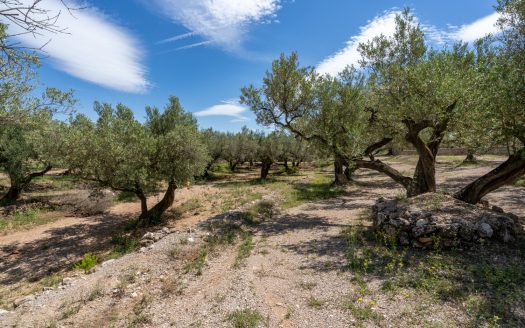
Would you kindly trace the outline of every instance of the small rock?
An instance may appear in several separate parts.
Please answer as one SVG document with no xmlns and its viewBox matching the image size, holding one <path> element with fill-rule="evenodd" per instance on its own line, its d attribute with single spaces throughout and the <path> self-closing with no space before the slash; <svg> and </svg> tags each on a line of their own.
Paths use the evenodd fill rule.
<svg viewBox="0 0 525 328">
<path fill-rule="evenodd" d="M 54 288 L 52 287 L 43 287 L 43 291 L 47 291 L 54 290 Z"/>
<path fill-rule="evenodd" d="M 14 306 L 17 307 L 18 307 L 25 303 L 36 299 L 36 296 L 32 295 L 30 295 L 23 297 L 19 298 L 14 301 Z"/>
<path fill-rule="evenodd" d="M 165 226 L 162 230 L 163 233 L 168 234 L 170 233 L 170 229 L 166 227 Z"/>
<path fill-rule="evenodd" d="M 62 283 L 63 285 L 67 285 L 72 283 L 74 280 L 74 279 L 70 277 L 65 277 L 67 278 L 63 278 Z"/>
<path fill-rule="evenodd" d="M 103 267 L 111 264 L 111 263 L 115 262 L 115 259 L 111 259 L 109 260 L 108 260 L 102 263 L 102 265 Z"/>
<path fill-rule="evenodd" d="M 191 237 L 191 236 L 187 238 L 187 241 L 190 243 L 194 243 L 195 241 L 194 237 Z"/>
<path fill-rule="evenodd" d="M 133 298 L 139 297 L 138 296 L 137 292 L 133 292 L 130 296 Z"/>
<path fill-rule="evenodd" d="M 480 237 L 485 238 L 491 238 L 493 235 L 493 230 L 491 226 L 489 224 L 485 223 L 481 223 L 478 229 L 478 230 Z"/>
<path fill-rule="evenodd" d="M 6 315 L 10 313 L 11 312 L 4 309 L 1 309 L 0 307 L 0 316 Z"/>
<path fill-rule="evenodd" d="M 140 253 L 144 253 L 147 249 L 146 247 L 141 247 L 139 250 Z"/>
<path fill-rule="evenodd" d="M 155 235 L 153 235 L 155 234 L 151 232 L 147 232 L 147 233 L 143 235 L 142 239 L 146 239 L 153 240 Z"/>
<path fill-rule="evenodd" d="M 115 294 L 119 294 L 120 293 L 120 289 L 118 288 L 114 288 L 113 290 L 112 288 L 112 293 Z"/>
<path fill-rule="evenodd" d="M 425 219 L 419 219 L 418 221 L 417 219 L 416 226 L 418 227 L 422 227 L 428 224 L 428 221 Z"/>
<path fill-rule="evenodd" d="M 493 205 L 492 208 L 493 211 L 500 213 L 505 213 L 503 209 L 502 208 L 495 205 Z"/>
<path fill-rule="evenodd" d="M 433 241 L 434 240 L 430 237 L 422 237 L 418 238 L 418 241 L 424 245 L 426 246 L 427 245 L 432 243 Z"/>
</svg>

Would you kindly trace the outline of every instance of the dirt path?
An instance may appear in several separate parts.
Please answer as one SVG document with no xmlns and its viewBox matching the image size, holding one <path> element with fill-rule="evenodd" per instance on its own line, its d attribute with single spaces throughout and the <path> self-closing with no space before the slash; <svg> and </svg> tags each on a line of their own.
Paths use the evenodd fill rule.
<svg viewBox="0 0 525 328">
<path fill-rule="evenodd" d="M 232 247 L 206 260 L 202 275 L 181 274 L 181 262 L 169 257 L 174 247 L 191 248 L 179 235 L 170 235 L 143 252 L 128 255 L 106 266 L 101 266 L 95 273 L 77 278 L 70 286 L 45 292 L 35 300 L 31 300 L 7 315 L 0 318 L 8 326 L 29 327 L 60 323 L 65 326 L 99 327 L 104 326 L 126 327 L 132 324 L 148 327 L 231 327 L 228 316 L 236 310 L 250 309 L 257 310 L 262 316 L 262 325 L 273 327 L 354 327 L 360 322 L 344 305 L 347 300 L 356 301 L 360 285 L 346 269 L 345 255 L 346 243 L 341 233 L 344 228 L 354 225 L 368 225 L 367 211 L 378 197 L 393 197 L 404 192 L 391 181 L 372 172 L 362 171 L 357 174 L 357 181 L 345 196 L 304 205 L 284 211 L 258 226 L 255 232 L 253 253 L 241 267 L 235 267 L 236 248 Z M 381 326 L 392 327 L 403 325 L 409 320 L 403 315 L 404 308 L 417 308 L 421 306 L 432 306 L 432 319 L 436 322 L 452 322 L 452 326 L 462 322 L 462 314 L 452 306 L 444 303 L 427 305 L 425 300 L 402 295 L 386 298 L 380 295 L 373 295 L 362 302 L 373 302 L 373 307 L 384 314 Z M 483 167 L 452 168 L 446 165 L 438 168 L 440 187 L 455 188 L 476 176 L 491 169 L 491 164 Z M 489 196 L 491 202 L 525 218 L 525 188 L 507 187 Z M 128 271 L 136 278 L 124 290 L 123 295 L 115 296 L 124 276 Z M 186 220 L 185 227 L 203 220 L 200 216 Z M 95 288 L 100 288 L 100 295 L 92 298 Z M 398 164 L 401 171 L 410 165 Z M 369 322 L 366 326 L 376 326 Z"/>
</svg>

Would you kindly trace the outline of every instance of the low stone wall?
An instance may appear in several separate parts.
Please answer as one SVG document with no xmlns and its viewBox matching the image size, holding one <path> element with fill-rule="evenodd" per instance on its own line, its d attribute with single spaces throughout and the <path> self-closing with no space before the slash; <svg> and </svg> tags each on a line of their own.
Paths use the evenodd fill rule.
<svg viewBox="0 0 525 328">
<path fill-rule="evenodd" d="M 516 236 L 521 230 L 517 216 L 505 212 L 496 206 L 490 209 L 461 202 L 448 195 L 434 193 L 430 193 L 407 199 L 388 199 L 380 198 L 373 208 L 374 224 L 376 228 L 390 234 L 394 234 L 399 244 L 420 247 L 438 246 L 447 247 L 455 246 L 463 242 L 474 242 L 484 239 L 494 239 L 506 243 L 515 241 Z"/>
</svg>

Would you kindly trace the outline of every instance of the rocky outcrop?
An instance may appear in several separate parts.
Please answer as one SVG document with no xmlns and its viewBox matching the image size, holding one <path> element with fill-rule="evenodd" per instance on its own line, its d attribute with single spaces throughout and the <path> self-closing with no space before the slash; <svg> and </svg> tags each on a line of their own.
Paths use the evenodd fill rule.
<svg viewBox="0 0 525 328">
<path fill-rule="evenodd" d="M 447 247 L 455 246 L 463 242 L 474 242 L 484 239 L 493 239 L 506 243 L 515 241 L 516 236 L 521 230 L 521 226 L 518 221 L 518 217 L 510 213 L 505 213 L 500 207 L 484 208 L 462 202 L 450 196 L 436 193 L 429 193 L 408 199 L 388 199 L 380 198 L 373 207 L 374 226 L 379 230 L 389 234 L 394 234 L 399 244 L 420 247 L 438 246 Z"/>
</svg>

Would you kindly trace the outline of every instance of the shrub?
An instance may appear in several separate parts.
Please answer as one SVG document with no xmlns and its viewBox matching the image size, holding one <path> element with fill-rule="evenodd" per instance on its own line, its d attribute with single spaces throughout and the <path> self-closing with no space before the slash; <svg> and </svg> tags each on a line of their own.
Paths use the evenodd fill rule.
<svg viewBox="0 0 525 328">
<path fill-rule="evenodd" d="M 92 268 L 96 266 L 98 259 L 93 253 L 89 253 L 85 254 L 82 260 L 78 262 L 74 265 L 74 269 L 80 270 L 84 270 L 85 273 L 88 273 Z"/>
<path fill-rule="evenodd" d="M 232 324 L 236 328 L 255 328 L 259 322 L 264 320 L 263 316 L 259 312 L 255 310 L 249 309 L 244 309 L 242 310 L 237 310 L 229 314 L 227 318 Z"/>
</svg>

